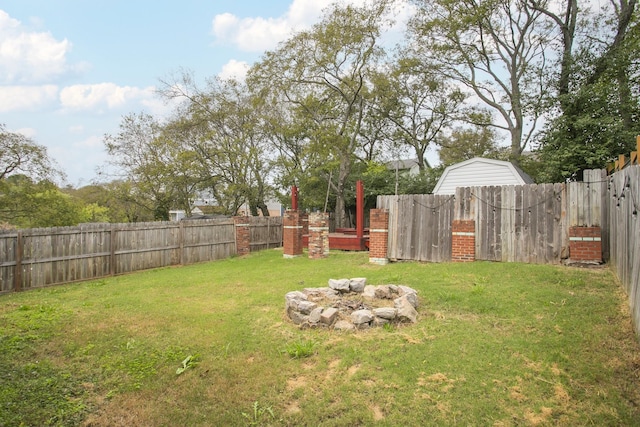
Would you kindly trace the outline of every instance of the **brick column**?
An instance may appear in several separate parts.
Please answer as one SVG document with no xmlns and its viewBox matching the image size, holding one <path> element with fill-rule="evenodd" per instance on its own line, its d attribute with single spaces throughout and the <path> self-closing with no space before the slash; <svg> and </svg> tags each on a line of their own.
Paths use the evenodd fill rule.
<svg viewBox="0 0 640 427">
<path fill-rule="evenodd" d="M 236 216 L 234 218 L 236 241 L 236 247 L 237 255 L 245 255 L 250 253 L 250 236 L 249 221 L 249 217 L 243 216 Z"/>
<path fill-rule="evenodd" d="M 326 213 L 310 213 L 308 220 L 308 228 L 309 232 L 308 249 L 310 259 L 317 259 L 326 258 L 329 253 L 329 215 Z"/>
<path fill-rule="evenodd" d="M 370 216 L 369 243 L 369 262 L 374 264 L 385 265 L 388 263 L 388 231 L 389 213 L 387 209 L 370 209 Z"/>
<path fill-rule="evenodd" d="M 452 223 L 452 262 L 468 262 L 475 261 L 475 220 L 454 220 Z"/>
<path fill-rule="evenodd" d="M 597 226 L 591 227 L 580 227 L 576 226 L 569 229 L 569 251 L 570 261 L 585 262 L 591 262 L 602 263 L 602 253 L 601 228 Z"/>
<path fill-rule="evenodd" d="M 298 211 L 288 210 L 284 213 L 283 224 L 283 253 L 285 258 L 290 258 L 302 255 L 303 251 L 302 242 L 302 235 L 303 229 L 301 221 L 301 216 Z"/>
</svg>

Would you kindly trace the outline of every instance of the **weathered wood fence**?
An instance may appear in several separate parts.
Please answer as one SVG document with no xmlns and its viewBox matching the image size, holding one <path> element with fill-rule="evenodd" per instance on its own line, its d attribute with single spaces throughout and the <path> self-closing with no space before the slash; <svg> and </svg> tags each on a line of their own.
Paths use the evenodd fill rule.
<svg viewBox="0 0 640 427">
<path fill-rule="evenodd" d="M 413 260 L 439 262 L 451 260 L 452 246 L 452 220 L 475 220 L 475 259 L 482 260 L 537 263 L 559 263 L 569 255 L 569 228 L 573 226 L 600 226 L 606 214 L 602 202 L 607 187 L 605 171 L 585 171 L 589 182 L 510 186 L 470 187 L 458 188 L 455 195 L 422 195 L 378 196 L 376 207 L 389 210 L 388 257 L 393 260 Z"/>
<path fill-rule="evenodd" d="M 30 289 L 57 284 L 98 278 L 152 268 L 209 261 L 228 257 L 237 253 L 236 230 L 233 219 L 212 220 L 118 224 L 91 224 L 74 227 L 62 227 L 0 232 L 0 293 Z M 250 251 L 282 246 L 282 217 L 257 217 L 249 219 Z"/>
<path fill-rule="evenodd" d="M 608 215 L 609 249 L 610 253 L 609 262 L 620 280 L 629 298 L 629 303 L 636 332 L 640 338 L 640 220 L 639 216 L 640 200 L 640 166 L 636 165 L 625 168 L 611 175 L 607 183 L 608 187 L 608 195 L 607 199 Z"/>
</svg>

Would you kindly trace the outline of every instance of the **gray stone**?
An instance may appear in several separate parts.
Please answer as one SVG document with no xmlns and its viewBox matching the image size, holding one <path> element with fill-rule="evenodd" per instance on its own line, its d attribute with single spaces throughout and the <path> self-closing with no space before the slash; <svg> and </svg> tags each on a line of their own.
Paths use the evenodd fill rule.
<svg viewBox="0 0 640 427">
<path fill-rule="evenodd" d="M 288 314 L 293 323 L 297 325 L 300 325 L 308 321 L 308 316 L 306 316 L 292 309 L 288 309 Z"/>
<path fill-rule="evenodd" d="M 403 296 L 407 296 L 412 305 L 417 309 L 419 305 L 419 301 L 417 293 L 417 291 L 412 288 L 405 286 L 400 285 L 402 286 L 399 286 L 400 290 L 400 295 Z"/>
<path fill-rule="evenodd" d="M 397 310 L 397 317 L 400 321 L 405 322 L 410 322 L 415 323 L 417 320 L 417 312 L 413 305 L 409 300 L 408 295 L 404 295 L 394 300 L 394 305 Z"/>
<path fill-rule="evenodd" d="M 351 313 L 351 319 L 353 323 L 357 326 L 362 324 L 367 323 L 367 324 L 372 321 L 374 317 L 372 312 L 369 310 L 358 310 Z"/>
<path fill-rule="evenodd" d="M 297 310 L 303 314 L 308 315 L 316 308 L 319 306 L 315 303 L 310 301 L 299 301 L 297 306 Z"/>
<path fill-rule="evenodd" d="M 383 318 L 379 317 L 375 317 L 372 323 L 372 325 L 376 327 L 380 327 L 391 322 L 389 321 L 391 320 Z"/>
<path fill-rule="evenodd" d="M 349 279 L 329 279 L 328 283 L 330 288 L 336 290 L 340 292 L 349 292 L 350 286 L 349 288 L 349 283 L 350 283 Z"/>
<path fill-rule="evenodd" d="M 397 309 L 392 307 L 379 307 L 381 308 L 376 308 L 373 310 L 373 314 L 377 317 L 385 319 L 392 320 L 396 318 L 397 314 Z"/>
<path fill-rule="evenodd" d="M 327 325 L 331 325 L 336 319 L 338 314 L 339 313 L 337 309 L 333 307 L 329 307 L 322 312 L 320 318 L 320 322 Z"/>
<path fill-rule="evenodd" d="M 381 299 L 393 299 L 393 296 L 391 291 L 388 285 L 380 285 L 375 288 L 375 297 Z"/>
<path fill-rule="evenodd" d="M 351 292 L 361 293 L 363 292 L 366 285 L 366 278 L 352 278 L 349 283 L 349 287 Z"/>
<path fill-rule="evenodd" d="M 286 307 L 287 309 L 291 307 L 295 309 L 297 309 L 299 301 L 306 301 L 308 296 L 304 293 L 299 291 L 291 291 L 293 292 L 289 292 L 285 295 Z"/>
<path fill-rule="evenodd" d="M 309 323 L 313 324 L 317 324 L 321 319 L 321 315 L 323 311 L 323 307 L 317 307 L 311 311 L 308 319 Z"/>
<path fill-rule="evenodd" d="M 364 288 L 363 293 L 363 297 L 368 298 L 372 298 L 370 299 L 376 298 L 375 292 L 376 288 L 377 287 L 370 285 L 366 285 Z"/>
<path fill-rule="evenodd" d="M 355 330 L 355 325 L 347 321 L 341 320 L 340 320 L 335 323 L 334 327 L 334 330 L 348 331 Z"/>
</svg>

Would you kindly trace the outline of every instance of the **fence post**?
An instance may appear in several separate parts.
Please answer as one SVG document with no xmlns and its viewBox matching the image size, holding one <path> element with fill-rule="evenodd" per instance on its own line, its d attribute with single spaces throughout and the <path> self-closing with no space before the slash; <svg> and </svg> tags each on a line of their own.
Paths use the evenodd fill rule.
<svg viewBox="0 0 640 427">
<path fill-rule="evenodd" d="M 371 209 L 370 212 L 369 248 L 369 262 L 373 264 L 385 265 L 389 262 L 388 257 L 389 220 L 389 213 L 388 209 Z"/>
<path fill-rule="evenodd" d="M 23 251 L 24 249 L 22 232 L 18 230 L 17 234 L 16 247 L 16 262 L 14 274 L 14 291 L 19 293 L 22 289 L 22 267 Z"/>
<path fill-rule="evenodd" d="M 452 262 L 468 262 L 475 261 L 475 220 L 454 220 L 452 224 Z"/>
<path fill-rule="evenodd" d="M 115 224 L 111 224 L 110 229 L 110 240 L 109 245 L 110 249 L 109 268 L 111 276 L 114 276 L 116 272 L 116 265 L 115 254 L 116 250 L 115 246 L 116 242 L 116 228 Z"/>
<path fill-rule="evenodd" d="M 184 261 L 184 235 L 185 237 L 184 230 L 184 222 L 180 220 L 179 225 L 179 232 L 178 236 L 179 242 L 179 259 L 178 261 L 179 265 L 183 265 Z"/>
<path fill-rule="evenodd" d="M 283 256 L 286 258 L 293 258 L 302 255 L 303 251 L 302 242 L 303 228 L 301 215 L 298 211 L 292 210 L 286 210 L 283 221 Z"/>
<path fill-rule="evenodd" d="M 250 253 L 250 236 L 249 221 L 249 217 L 241 216 L 235 216 L 234 220 L 236 239 L 236 249 L 238 255 L 245 255 Z"/>
</svg>

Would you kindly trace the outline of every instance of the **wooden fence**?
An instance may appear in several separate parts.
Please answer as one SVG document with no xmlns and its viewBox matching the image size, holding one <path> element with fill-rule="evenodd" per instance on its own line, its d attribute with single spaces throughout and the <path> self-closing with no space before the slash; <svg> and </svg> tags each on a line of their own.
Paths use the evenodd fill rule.
<svg viewBox="0 0 640 427">
<path fill-rule="evenodd" d="M 608 207 L 608 228 L 610 245 L 609 249 L 610 253 L 609 262 L 616 273 L 628 296 L 632 317 L 636 332 L 640 339 L 640 220 L 639 216 L 640 204 L 640 166 L 636 165 L 625 168 L 613 174 L 607 183 L 608 187 L 607 203 Z"/>
<path fill-rule="evenodd" d="M 236 253 L 236 228 L 232 219 L 172 222 L 162 222 L 123 224 L 91 224 L 74 227 L 63 227 L 0 232 L 0 293 L 30 289 L 57 284 L 98 278 L 152 268 L 209 261 L 228 257 Z M 282 246 L 282 218 L 277 217 L 250 218 L 251 251 Z"/>
<path fill-rule="evenodd" d="M 393 260 L 413 260 L 439 262 L 451 260 L 452 220 L 474 220 L 476 225 L 475 240 L 475 258 L 481 260 L 538 263 L 559 263 L 569 255 L 569 226 L 600 226 L 606 214 L 602 201 L 606 191 L 606 175 L 605 171 L 585 171 L 585 175 L 592 183 L 545 184 L 535 185 L 475 187 L 458 188 L 454 196 L 428 195 L 378 196 L 376 207 L 389 210 L 389 232 L 388 257 Z"/>
<path fill-rule="evenodd" d="M 454 197 L 441 195 L 401 195 L 397 196 L 377 196 L 377 208 L 389 210 L 388 257 L 393 260 L 413 260 L 433 262 L 443 262 L 451 260 L 451 245 L 452 239 L 451 224 L 453 217 Z"/>
</svg>

